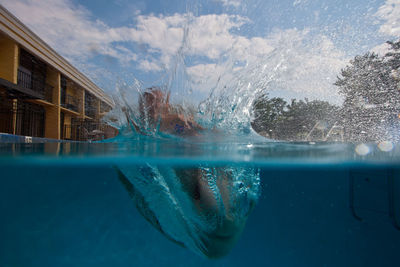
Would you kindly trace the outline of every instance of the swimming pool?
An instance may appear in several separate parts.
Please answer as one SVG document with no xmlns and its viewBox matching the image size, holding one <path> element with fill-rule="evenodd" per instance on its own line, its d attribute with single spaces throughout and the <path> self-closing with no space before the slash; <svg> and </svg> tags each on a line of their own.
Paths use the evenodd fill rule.
<svg viewBox="0 0 400 267">
<path fill-rule="evenodd" d="M 79 74 L 68 82 L 75 70 L 60 75 L 57 62 L 26 71 L 18 66 L 18 45 L 1 34 L 2 47 L 9 47 L 2 77 L 19 83 L 18 73 L 29 76 L 26 82 L 36 88 L 38 77 L 42 93 L 53 87 L 52 103 L 41 103 L 36 122 L 46 128 L 42 132 L 55 138 L 71 139 L 74 126 L 86 127 L 81 120 L 99 120 L 118 129 L 119 135 L 115 139 L 97 143 L 70 142 L 0 134 L 0 267 L 19 266 L 352 266 L 398 266 L 400 261 L 400 101 L 400 41 L 399 0 L 364 1 L 253 1 L 249 0 L 173 1 L 18 1 L 1 2 L 62 56 L 72 62 L 112 97 L 115 108 L 110 110 L 90 95 L 102 96 L 100 87 L 86 96 L 85 88 L 79 88 L 87 79 Z M 17 111 L 22 107 L 11 93 L 5 107 L 13 129 L 6 132 L 18 133 L 30 112 L 26 110 L 22 118 Z M 86 138 L 96 138 L 95 129 L 78 128 Z M 21 43 L 20 48 L 34 52 L 30 45 Z M 7 32 L 13 33 L 6 18 Z M 33 55 L 24 64 L 31 66 Z M 265 137 L 289 142 L 274 142 Z M 37 54 L 39 63 L 45 54 Z"/>
<path fill-rule="evenodd" d="M 212 266 L 396 266 L 400 259 L 398 252 L 400 245 L 400 212 L 399 149 L 394 143 L 391 150 L 384 151 L 375 144 L 363 144 L 369 151 L 363 150 L 355 144 L 337 143 L 298 143 L 244 142 L 212 144 L 197 144 L 158 140 L 124 143 L 68 143 L 0 144 L 1 152 L 0 164 L 2 168 L 0 194 L 0 241 L 0 266 L 201 266 L 206 264 Z M 253 211 L 249 216 L 241 237 L 228 255 L 218 259 L 208 259 L 170 241 L 141 216 L 119 179 L 115 167 L 120 164 L 131 166 L 151 165 L 190 168 L 196 166 L 250 168 L 259 170 L 261 181 L 261 194 Z"/>
</svg>

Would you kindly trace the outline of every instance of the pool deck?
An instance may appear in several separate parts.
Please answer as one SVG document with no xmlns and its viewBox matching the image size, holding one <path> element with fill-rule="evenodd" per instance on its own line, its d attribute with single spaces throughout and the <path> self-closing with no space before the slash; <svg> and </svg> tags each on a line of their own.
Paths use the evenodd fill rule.
<svg viewBox="0 0 400 267">
<path fill-rule="evenodd" d="M 0 143 L 51 143 L 70 142 L 75 142 L 77 141 L 64 140 L 60 140 L 48 138 L 43 138 L 27 136 L 16 135 L 4 133 L 0 133 Z"/>
</svg>

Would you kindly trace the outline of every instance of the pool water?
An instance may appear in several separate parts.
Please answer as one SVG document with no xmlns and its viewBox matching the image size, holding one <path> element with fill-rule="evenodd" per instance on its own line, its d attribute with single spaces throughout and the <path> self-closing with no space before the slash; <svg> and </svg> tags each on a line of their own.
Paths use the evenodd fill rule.
<svg viewBox="0 0 400 267">
<path fill-rule="evenodd" d="M 199 144 L 168 141 L 142 142 L 118 143 L 91 143 L 0 144 L 1 185 L 0 190 L 0 266 L 214 266 L 398 266 L 400 259 L 400 152 L 395 143 L 390 150 L 381 150 L 377 144 L 362 144 L 368 149 L 362 149 L 356 144 L 332 143 L 312 143 L 230 142 L 218 144 L 204 143 Z M 138 166 L 149 164 L 156 166 L 171 166 L 187 168 L 203 165 L 212 166 L 231 166 L 239 168 L 253 168 L 259 170 L 261 181 L 261 194 L 255 207 L 249 216 L 241 237 L 228 255 L 218 259 L 208 259 L 170 241 L 143 218 L 119 179 L 115 166 L 119 164 Z"/>
</svg>

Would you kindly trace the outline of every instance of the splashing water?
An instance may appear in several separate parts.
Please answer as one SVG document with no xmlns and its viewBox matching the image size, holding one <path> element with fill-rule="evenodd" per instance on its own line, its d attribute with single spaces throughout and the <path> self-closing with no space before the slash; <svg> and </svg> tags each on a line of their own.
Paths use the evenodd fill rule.
<svg viewBox="0 0 400 267">
<path fill-rule="evenodd" d="M 170 95 L 174 96 L 178 92 L 179 97 L 174 105 L 175 112 L 188 117 L 192 117 L 206 129 L 216 129 L 231 135 L 247 135 L 251 133 L 255 138 L 256 134 L 250 124 L 254 118 L 253 101 L 273 85 L 284 81 L 288 66 L 288 59 L 293 48 L 289 45 L 281 47 L 258 59 L 241 67 L 237 67 L 232 56 L 226 53 L 224 61 L 220 63 L 223 70 L 219 75 L 217 83 L 211 88 L 209 96 L 198 104 L 197 109 L 194 103 L 190 100 L 193 84 L 187 73 L 187 68 L 185 64 L 185 53 L 189 48 L 184 47 L 189 45 L 184 41 L 174 60 L 173 68 L 168 71 L 166 84 L 154 87 L 163 92 L 162 103 L 170 102 Z M 144 88 L 141 82 L 135 79 L 130 85 L 123 83 L 118 85 L 119 96 L 116 98 L 117 108 L 114 112 L 125 110 L 136 124 L 147 134 L 162 135 L 157 126 L 150 126 L 149 121 L 151 120 L 146 112 L 140 111 L 139 100 L 148 89 Z M 125 127 L 130 125 L 129 120 L 126 124 L 123 112 L 119 112 L 120 123 L 115 126 L 129 131 L 133 127 Z"/>
<path fill-rule="evenodd" d="M 250 167 L 197 165 L 193 167 L 161 166 L 149 164 L 145 166 L 136 166 L 117 164 L 116 168 L 120 174 L 120 179 L 134 201 L 141 214 L 157 229 L 171 240 L 197 253 L 211 258 L 220 257 L 227 254 L 239 238 L 246 222 L 260 195 L 260 178 L 259 169 Z M 269 66 L 262 62 L 268 61 L 272 65 L 281 59 L 280 53 L 274 54 L 251 67 L 246 67 L 231 72 L 235 67 L 228 56 L 224 63 L 225 72 L 221 74 L 219 81 L 214 86 L 208 98 L 200 103 L 196 111 L 187 99 L 191 95 L 190 80 L 186 72 L 185 56 L 190 47 L 186 41 L 190 28 L 188 24 L 182 44 L 174 60 L 173 69 L 168 71 L 165 84 L 148 89 L 143 88 L 142 84 L 136 79 L 129 86 L 125 83 L 121 83 L 118 88 L 117 108 L 113 115 L 119 115 L 120 136 L 113 141 L 124 143 L 139 139 L 144 142 L 160 139 L 174 140 L 185 137 L 182 142 L 210 142 L 217 146 L 220 141 L 229 142 L 237 142 L 236 137 L 240 136 L 240 141 L 244 142 L 243 136 L 247 136 L 247 142 L 253 142 L 260 137 L 251 129 L 252 107 L 255 98 L 275 76 L 274 72 L 268 72 Z M 171 98 L 171 92 L 184 92 L 179 104 Z M 185 125 L 182 133 L 175 127 L 180 123 L 187 123 L 194 128 L 189 132 Z M 171 126 L 165 114 L 183 119 L 173 120 Z M 197 128 L 193 125 L 198 123 Z"/>
<path fill-rule="evenodd" d="M 259 174 L 252 168 L 198 166 L 197 168 L 167 167 L 154 166 L 150 165 L 137 167 L 119 165 L 120 178 L 132 196 L 140 213 L 157 229 L 174 242 L 186 247 L 199 254 L 212 258 L 226 255 L 236 242 L 242 231 L 246 221 L 259 196 Z"/>
</svg>

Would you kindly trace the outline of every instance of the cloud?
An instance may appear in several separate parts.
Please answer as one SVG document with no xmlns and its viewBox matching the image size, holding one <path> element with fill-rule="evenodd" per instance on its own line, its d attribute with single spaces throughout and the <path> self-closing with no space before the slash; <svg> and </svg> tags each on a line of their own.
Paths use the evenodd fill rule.
<svg viewBox="0 0 400 267">
<path fill-rule="evenodd" d="M 308 0 L 294 0 L 293 5 L 294 6 L 306 4 L 308 3 Z"/>
<path fill-rule="evenodd" d="M 86 60 L 94 54 L 99 54 L 114 57 L 124 62 L 128 60 L 133 60 L 137 57 L 132 53 L 127 56 L 125 50 L 112 44 L 122 37 L 116 36 L 114 31 L 101 21 L 93 18 L 90 12 L 83 7 L 74 5 L 70 0 L 25 0 L 15 1 L 5 0 L 1 3 L 52 47 L 64 56 L 73 60 L 78 61 Z"/>
<path fill-rule="evenodd" d="M 232 49 L 237 49 L 234 44 L 238 44 L 244 37 L 232 34 L 232 30 L 239 27 L 248 22 L 246 18 L 239 16 L 223 14 L 217 15 L 213 14 L 196 17 L 189 13 L 187 14 L 175 14 L 171 16 L 140 15 L 136 19 L 136 28 L 125 28 L 111 29 L 115 34 L 115 39 L 126 42 L 133 42 L 144 46 L 146 54 L 152 56 L 152 61 L 158 64 L 142 64 L 139 66 L 145 66 L 145 70 L 150 71 L 152 70 L 156 71 L 160 70 L 160 66 L 169 66 L 173 57 L 175 57 L 180 49 L 184 49 L 187 55 L 204 57 L 211 60 L 216 60 L 223 54 Z"/>
<path fill-rule="evenodd" d="M 347 60 L 344 53 L 335 47 L 331 39 L 324 35 L 316 35 L 312 34 L 306 30 L 300 31 L 293 29 L 283 31 L 271 36 L 271 42 L 280 44 L 270 57 L 271 65 L 276 66 L 273 70 L 272 80 L 269 86 L 269 90 L 279 91 L 283 91 L 289 94 L 292 93 L 313 99 L 322 99 L 336 102 L 339 97 L 337 89 L 333 84 L 341 69 L 345 67 Z"/>
<path fill-rule="evenodd" d="M 224 65 L 220 64 L 211 63 L 209 64 L 198 64 L 187 68 L 187 72 L 190 78 L 193 87 L 198 91 L 208 94 L 212 88 L 217 87 L 219 79 L 223 76 L 226 78 L 227 73 L 228 74 L 227 70 Z"/>
<path fill-rule="evenodd" d="M 313 34 L 308 30 L 286 29 L 288 30 L 277 30 L 264 38 L 258 37 L 253 39 L 239 39 L 245 49 L 239 48 L 240 53 L 233 49 L 230 55 L 231 59 L 213 64 L 199 64 L 188 68 L 188 74 L 192 79 L 193 85 L 198 91 L 209 92 L 213 87 L 225 93 L 226 88 L 233 90 L 241 90 L 242 86 L 246 92 L 248 86 L 252 90 L 265 90 L 285 98 L 298 97 L 307 97 L 311 99 L 322 99 L 337 103 L 341 101 L 336 88 L 333 84 L 340 71 L 348 62 L 344 53 L 335 47 L 331 39 L 324 35 Z M 246 64 L 240 64 L 242 59 L 246 59 Z"/>
<path fill-rule="evenodd" d="M 217 60 L 226 53 L 233 53 L 243 61 L 272 50 L 270 46 L 260 37 L 249 38 L 232 33 L 233 29 L 237 28 L 250 21 L 246 18 L 234 15 L 220 14 L 212 14 L 195 17 L 191 14 L 176 14 L 169 16 L 157 15 L 137 15 L 135 26 L 125 27 L 111 27 L 100 20 L 93 18 L 90 12 L 83 7 L 74 5 L 71 0 L 4 0 L 3 4 L 59 53 L 75 62 L 88 60 L 94 56 L 101 55 L 116 58 L 123 64 L 127 65 L 131 62 L 137 63 L 137 67 L 147 71 L 159 71 L 163 67 L 168 68 L 179 50 L 184 46 L 186 55 L 203 57 L 209 60 Z M 141 51 L 133 50 L 132 47 L 140 47 Z"/>
<path fill-rule="evenodd" d="M 189 31 L 190 53 L 193 54 L 203 55 L 211 59 L 217 59 L 224 53 L 234 48 L 234 46 L 238 43 L 240 39 L 245 39 L 247 38 L 232 34 L 230 30 L 240 27 L 248 20 L 239 16 L 225 15 L 227 14 L 216 15 L 212 14 L 213 15 L 207 15 L 194 18 L 192 23 L 189 26 Z"/>
<path fill-rule="evenodd" d="M 383 22 L 379 29 L 380 32 L 386 35 L 391 36 L 398 38 L 400 37 L 400 1 L 398 0 L 387 0 L 378 10 L 375 15 L 377 18 Z"/>
<path fill-rule="evenodd" d="M 247 20 L 241 17 L 223 14 L 219 15 L 209 15 L 194 17 L 190 14 L 177 14 L 169 16 L 141 15 L 136 16 L 136 25 L 128 27 L 111 27 L 100 20 L 93 18 L 91 13 L 82 6 L 76 5 L 70 0 L 2 0 L 3 5 L 19 18 L 29 27 L 52 47 L 64 56 L 75 61 L 84 61 L 93 56 L 100 55 L 113 57 L 126 64 L 130 62 L 139 62 L 138 67 L 142 67 L 148 71 L 159 71 L 161 66 L 168 66 L 183 43 L 185 30 L 190 26 L 190 41 L 191 47 L 189 54 L 203 56 L 216 60 L 220 55 L 231 48 L 230 44 L 239 40 L 229 32 L 234 28 L 239 27 Z M 146 57 L 153 55 L 152 62 L 156 64 L 149 64 L 129 47 L 134 45 L 140 45 Z"/>
<path fill-rule="evenodd" d="M 132 28 L 118 29 L 120 36 L 125 36 L 124 40 L 134 42 L 146 46 L 148 55 L 152 56 L 152 62 L 158 64 L 144 65 L 148 71 L 154 70 L 159 71 L 161 66 L 169 66 L 172 58 L 176 57 L 178 51 L 183 49 L 186 56 L 190 56 L 201 57 L 209 61 L 217 61 L 225 54 L 233 55 L 243 61 L 252 59 L 271 51 L 273 49 L 262 37 L 254 37 L 250 38 L 232 33 L 232 31 L 249 22 L 247 18 L 235 15 L 219 14 L 220 15 L 212 14 L 195 17 L 191 14 L 176 14 L 172 16 L 141 15 L 137 19 L 136 28 Z M 154 69 L 150 68 L 154 65 Z"/>
<path fill-rule="evenodd" d="M 159 71 L 163 70 L 162 66 L 160 66 L 157 62 L 146 60 L 141 60 L 139 64 L 139 68 L 145 71 Z"/>
<path fill-rule="evenodd" d="M 371 49 L 371 52 L 378 54 L 379 56 L 383 56 L 390 51 L 391 46 L 387 43 L 383 43 L 383 44 L 376 46 L 375 47 Z"/>
<path fill-rule="evenodd" d="M 232 7 L 236 8 L 240 7 L 241 4 L 241 0 L 215 0 L 222 3 L 224 5 L 222 6 L 228 7 Z"/>
<path fill-rule="evenodd" d="M 341 68 L 345 67 L 347 60 L 344 53 L 336 48 L 332 40 L 328 36 L 312 34 L 310 30 L 289 29 L 285 30 L 277 30 L 266 36 L 248 37 L 233 33 L 233 29 L 240 27 L 250 21 L 246 18 L 224 14 L 218 15 L 213 14 L 196 17 L 185 17 L 181 15 L 175 15 L 173 19 L 169 17 L 162 17 L 146 16 L 140 18 L 140 24 L 138 24 L 138 36 L 147 35 L 147 31 L 152 31 L 155 25 L 161 24 L 163 30 L 151 38 L 141 38 L 142 42 L 158 52 L 159 57 L 155 57 L 150 61 L 141 62 L 141 68 L 148 71 L 160 71 L 162 65 L 168 63 L 176 54 L 180 47 L 185 46 L 185 57 L 201 57 L 205 60 L 185 66 L 187 75 L 195 90 L 206 93 L 217 86 L 223 87 L 227 85 L 234 88 L 238 83 L 263 81 L 270 78 L 265 89 L 279 91 L 284 91 L 288 94 L 302 94 L 311 98 L 319 98 L 338 102 L 337 88 L 333 84 Z M 182 26 L 182 34 L 167 41 L 164 36 L 168 35 L 169 29 L 174 28 L 178 30 Z M 184 27 L 187 27 L 186 43 L 179 37 L 184 35 Z M 240 77 L 246 77 L 239 82 L 235 77 Z M 168 47 L 161 44 L 168 43 Z"/>
</svg>

